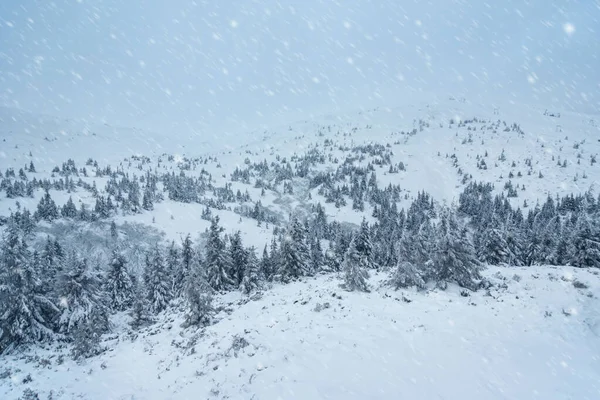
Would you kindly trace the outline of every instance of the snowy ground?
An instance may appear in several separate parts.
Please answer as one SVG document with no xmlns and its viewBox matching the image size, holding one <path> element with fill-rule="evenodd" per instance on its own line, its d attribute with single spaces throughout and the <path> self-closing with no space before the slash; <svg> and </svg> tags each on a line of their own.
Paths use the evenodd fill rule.
<svg viewBox="0 0 600 400">
<path fill-rule="evenodd" d="M 107 338 L 110 351 L 78 365 L 67 356 L 59 364 L 57 349 L 25 351 L 21 354 L 5 357 L 1 370 L 0 399 L 17 399 L 26 387 L 37 391 L 43 400 L 52 389 L 55 399 L 330 399 L 598 399 L 600 394 L 600 278 L 598 271 L 548 266 L 525 268 L 489 268 L 484 275 L 494 283 L 494 289 L 462 297 L 456 288 L 424 293 L 391 290 L 381 285 L 386 275 L 382 273 L 371 278 L 372 293 L 349 293 L 339 289 L 336 275 L 326 275 L 283 286 L 277 285 L 258 299 L 248 301 L 235 292 L 217 300 L 223 308 L 214 325 L 202 330 L 181 330 L 181 313 L 171 310 L 162 315 L 159 324 L 135 334 L 124 333 Z"/>
</svg>

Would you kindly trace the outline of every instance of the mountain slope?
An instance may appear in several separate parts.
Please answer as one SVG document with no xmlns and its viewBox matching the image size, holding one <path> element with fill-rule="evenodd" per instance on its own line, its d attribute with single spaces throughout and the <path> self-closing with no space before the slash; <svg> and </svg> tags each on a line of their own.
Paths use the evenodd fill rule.
<svg viewBox="0 0 600 400">
<path fill-rule="evenodd" d="M 462 298 L 456 288 L 424 294 L 408 290 L 396 292 L 380 288 L 366 294 L 345 292 L 338 287 L 339 279 L 334 276 L 323 276 L 283 286 L 276 285 L 261 297 L 249 300 L 234 293 L 218 298 L 222 310 L 217 316 L 217 323 L 205 329 L 181 329 L 182 315 L 173 311 L 161 315 L 159 323 L 138 333 L 122 333 L 108 336 L 104 344 L 110 346 L 110 351 L 77 365 L 66 356 L 64 362 L 59 361 L 61 351 L 33 350 L 4 358 L 10 377 L 0 380 L 0 395 L 6 399 L 17 398 L 26 387 L 32 388 L 44 398 L 52 390 L 55 398 L 118 399 L 184 399 L 201 398 L 232 399 L 358 399 L 433 398 L 456 399 L 499 399 L 512 398 L 593 399 L 599 396 L 600 306 L 596 293 L 600 288 L 598 272 L 564 267 L 500 268 L 492 267 L 484 274 L 498 286 L 488 293 L 478 292 Z M 385 275 L 374 275 L 370 284 L 377 289 Z M 576 288 L 574 283 L 584 284 L 587 288 Z M 32 381 L 23 381 L 30 373 Z"/>
</svg>

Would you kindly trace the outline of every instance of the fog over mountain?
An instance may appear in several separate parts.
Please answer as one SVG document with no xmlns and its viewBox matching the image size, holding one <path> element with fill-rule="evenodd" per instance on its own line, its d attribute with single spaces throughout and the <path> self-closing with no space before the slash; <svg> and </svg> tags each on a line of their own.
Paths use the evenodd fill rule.
<svg viewBox="0 0 600 400">
<path fill-rule="evenodd" d="M 413 1 L 239 1 L 117 1 L 58 0 L 51 2 L 9 0 L 0 3 L 0 104 L 36 112 L 164 131 L 185 131 L 206 135 L 224 130 L 238 131 L 327 113 L 383 105 L 401 105 L 420 97 L 432 101 L 452 95 L 497 105 L 512 101 L 589 112 L 599 110 L 600 3 L 596 1 L 509 1 L 495 2 L 447 0 Z"/>
</svg>

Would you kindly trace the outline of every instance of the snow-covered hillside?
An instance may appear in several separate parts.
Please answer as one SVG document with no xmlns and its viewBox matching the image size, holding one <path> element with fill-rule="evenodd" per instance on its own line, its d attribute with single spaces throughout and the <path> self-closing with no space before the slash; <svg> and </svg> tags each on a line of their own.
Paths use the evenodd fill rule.
<svg viewBox="0 0 600 400">
<path fill-rule="evenodd" d="M 386 276 L 378 273 L 370 280 L 375 289 L 370 293 L 349 293 L 340 289 L 338 276 L 329 275 L 287 285 L 276 285 L 262 296 L 250 298 L 234 293 L 218 298 L 219 311 L 216 324 L 204 329 L 181 329 L 182 315 L 176 312 L 163 313 L 156 325 L 137 332 L 124 330 L 105 338 L 109 351 L 78 364 L 70 360 L 67 349 L 30 350 L 4 357 L 0 396 L 5 399 L 19 398 L 25 388 L 33 388 L 43 400 L 51 391 L 54 399 L 287 399 L 394 399 L 398 398 L 455 399 L 595 399 L 600 396 L 600 304 L 597 295 L 600 285 L 599 271 L 545 266 L 528 268 L 489 268 L 485 274 L 496 286 L 488 292 L 480 291 L 463 298 L 456 287 L 424 294 L 409 290 L 391 291 L 379 285 Z"/>
<path fill-rule="evenodd" d="M 433 102 L 325 115 L 258 132 L 241 132 L 233 138 L 177 137 L 143 131 L 40 116 L 3 107 L 0 128 L 2 170 L 6 182 L 0 194 L 0 214 L 5 217 L 25 209 L 38 210 L 32 246 L 46 255 L 46 240 L 55 240 L 91 259 L 102 277 L 115 247 L 125 255 L 131 275 L 143 276 L 154 247 L 192 235 L 201 256 L 205 254 L 206 231 L 217 216 L 230 241 L 238 230 L 243 244 L 261 250 L 284 232 L 292 215 L 311 219 L 318 203 L 328 220 L 355 229 L 363 219 L 377 230 L 384 230 L 385 218 L 377 214 L 386 202 L 353 192 L 357 172 L 367 171 L 378 188 L 395 187 L 395 207 L 407 210 L 422 201 L 419 193 L 427 193 L 435 203 L 431 211 L 458 204 L 459 196 L 475 182 L 494 184 L 494 192 L 525 212 L 550 197 L 587 194 L 594 207 L 600 173 L 599 117 L 523 106 L 471 104 L 467 99 L 449 98 Z M 448 399 L 563 398 L 593 399 L 599 396 L 600 303 L 596 294 L 600 288 L 598 269 L 544 266 L 516 267 L 489 266 L 483 273 L 486 288 L 474 292 L 452 285 L 444 292 L 430 282 L 427 290 L 395 289 L 387 283 L 396 268 L 393 263 L 371 273 L 369 293 L 343 291 L 339 284 L 345 279 L 336 258 L 344 238 L 342 229 L 317 238 L 321 246 L 331 246 L 324 251 L 323 270 L 288 284 L 269 282 L 248 296 L 236 292 L 215 295 L 216 313 L 208 327 L 186 327 L 187 303 L 176 296 L 148 328 L 131 329 L 131 317 L 121 310 L 110 315 L 111 329 L 101 337 L 102 354 L 74 362 L 69 341 L 31 345 L 2 356 L 5 364 L 0 381 L 0 397 L 10 399 L 37 393 L 39 398 L 142 399 L 228 398 L 233 399 L 444 398 Z M 522 233 L 524 244 L 518 263 L 538 264 L 560 255 L 531 253 L 529 242 L 539 234 L 545 246 L 560 246 L 552 226 L 541 233 Z M 563 210 L 559 219 L 573 244 L 562 259 L 594 264 L 593 252 L 579 257 L 577 241 L 584 227 L 569 227 L 568 212 Z M 173 186 L 172 177 L 179 176 L 197 186 L 193 201 Z M 50 218 L 39 211 L 49 195 L 63 214 Z M 483 260 L 517 260 L 510 255 L 492 250 L 477 255 Z M 403 258 L 403 241 L 391 250 L 376 248 L 380 263 L 386 253 Z M 70 198 L 90 213 L 65 214 Z M 115 198 L 115 208 L 106 210 L 97 201 Z M 115 193 L 117 178 L 126 196 Z M 428 238 L 419 231 L 414 245 Z M 592 227 L 597 227 L 594 211 L 589 211 Z M 340 195 L 344 185 L 352 185 L 350 193 Z M 401 241 L 409 240 L 411 233 L 407 226 Z M 137 197 L 130 197 L 140 178 Z M 247 212 L 258 205 L 260 213 Z"/>
<path fill-rule="evenodd" d="M 600 97 L 600 1 L 508 0 L 487 2 L 462 0 L 394 1 L 173 0 L 166 2 L 118 0 L 0 1 L 0 399 L 207 399 L 600 399 Z"/>
<path fill-rule="evenodd" d="M 600 165 L 597 161 L 600 150 L 600 116 L 506 104 L 502 106 L 473 104 L 465 99 L 449 98 L 435 102 L 357 111 L 345 114 L 321 116 L 262 131 L 242 131 L 231 138 L 199 134 L 194 136 L 151 133 L 137 129 L 90 125 L 78 120 L 65 121 L 2 108 L 0 135 L 3 145 L 0 153 L 3 169 L 11 167 L 17 170 L 33 161 L 37 172 L 31 176 L 39 179 L 50 177 L 53 168 L 72 158 L 79 168 L 90 158 L 105 166 L 121 169 L 125 173 L 141 175 L 149 169 L 167 172 L 180 169 L 186 158 L 213 157 L 216 161 L 202 165 L 203 170 L 211 174 L 215 185 L 221 186 L 230 181 L 230 174 L 248 162 L 273 162 L 280 158 L 292 158 L 316 149 L 331 160 L 347 158 L 354 146 L 369 144 L 389 146 L 391 164 L 403 163 L 405 170 L 390 175 L 388 165 L 380 165 L 377 174 L 380 185 L 397 184 L 409 195 L 398 203 L 406 208 L 419 191 L 426 190 L 438 202 L 457 203 L 459 194 L 469 181 L 493 182 L 497 193 L 508 192 L 506 185 L 509 181 L 518 194 L 510 199 L 513 206 L 533 205 L 549 196 L 583 193 L 589 190 L 597 194 L 600 180 Z M 152 212 L 124 219 L 149 223 L 153 220 L 173 238 L 178 238 L 184 232 L 202 232 L 208 225 L 199 219 L 201 205 L 182 205 L 165 200 Z M 41 191 L 32 199 L 1 199 L 0 212 L 5 215 L 15 208 L 15 201 L 33 210 L 39 199 Z M 336 218 L 357 224 L 363 216 L 329 207 L 327 212 Z M 290 213 L 294 207 L 272 204 L 281 193 L 268 193 L 264 203 L 281 213 Z M 261 190 L 234 181 L 232 189 L 248 190 L 253 199 Z M 102 189 L 107 180 L 91 177 L 83 180 Z M 78 190 L 74 197 L 93 206 L 93 199 Z M 329 172 L 340 164 L 329 162 L 318 167 Z M 234 217 L 223 213 L 222 218 L 234 230 Z M 62 206 L 69 197 L 57 192 L 57 205 Z M 131 156 L 148 157 L 144 164 L 132 163 Z M 193 176 L 201 171 L 188 171 Z"/>
</svg>

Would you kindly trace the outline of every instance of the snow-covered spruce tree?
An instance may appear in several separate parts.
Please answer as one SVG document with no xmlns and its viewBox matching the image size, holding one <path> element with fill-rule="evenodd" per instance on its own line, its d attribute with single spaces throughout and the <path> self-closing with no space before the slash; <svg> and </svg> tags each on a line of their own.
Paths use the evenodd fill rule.
<svg viewBox="0 0 600 400">
<path fill-rule="evenodd" d="M 325 262 L 324 255 L 321 246 L 320 240 L 314 236 L 310 243 L 310 264 L 311 276 L 321 271 Z"/>
<path fill-rule="evenodd" d="M 475 256 L 473 247 L 467 233 L 466 227 L 460 224 L 454 213 L 451 209 L 446 208 L 442 210 L 439 223 L 436 230 L 436 240 L 433 257 L 434 278 L 437 280 L 439 286 L 443 288 L 450 282 L 454 282 L 461 286 L 472 290 L 476 290 L 480 287 L 482 279 L 480 273 L 480 265 Z"/>
<path fill-rule="evenodd" d="M 104 284 L 104 289 L 109 301 L 110 308 L 115 311 L 122 311 L 128 308 L 132 305 L 134 289 L 132 280 L 126 265 L 127 263 L 125 257 L 116 250 L 113 250 L 108 270 Z"/>
<path fill-rule="evenodd" d="M 174 241 L 171 241 L 166 251 L 165 261 L 166 263 L 167 272 L 171 278 L 170 285 L 170 289 L 173 296 L 177 297 L 183 294 L 184 281 L 184 277 L 183 270 L 180 258 L 180 251 L 176 246 Z M 191 249 L 191 243 L 190 245 L 190 251 Z"/>
<path fill-rule="evenodd" d="M 305 237 L 305 229 L 303 224 L 295 217 L 288 229 L 288 234 L 284 238 L 280 248 L 281 254 L 281 263 L 279 272 L 280 278 L 284 283 L 298 278 L 307 274 L 309 267 L 309 253 Z"/>
<path fill-rule="evenodd" d="M 171 279 L 168 274 L 166 266 L 158 243 L 154 248 L 146 257 L 146 267 L 144 271 L 144 281 L 146 288 L 146 294 L 150 313 L 157 314 L 164 310 L 171 298 Z"/>
<path fill-rule="evenodd" d="M 230 245 L 229 249 L 231 262 L 231 270 L 229 275 L 233 281 L 234 286 L 238 287 L 240 286 L 245 275 L 245 269 L 247 268 L 248 258 L 247 250 L 243 247 L 241 235 L 241 231 L 237 231 L 230 239 Z"/>
<path fill-rule="evenodd" d="M 102 351 L 100 347 L 101 337 L 109 323 L 107 313 L 99 307 L 94 307 L 91 311 L 88 319 L 82 323 L 74 333 L 73 336 L 73 345 L 71 352 L 73 358 L 77 360 L 82 358 L 86 358 L 97 355 Z"/>
<path fill-rule="evenodd" d="M 45 220 L 51 222 L 59 217 L 59 212 L 55 202 L 51 197 L 47 190 L 45 194 L 42 198 L 38 204 L 36 212 L 34 214 L 34 218 L 39 221 L 40 220 Z"/>
<path fill-rule="evenodd" d="M 154 206 L 153 196 L 152 191 L 151 191 L 149 186 L 146 186 L 146 187 L 143 193 L 142 202 L 142 208 L 145 210 L 149 211 L 153 210 Z"/>
<path fill-rule="evenodd" d="M 355 238 L 355 245 L 356 249 L 360 255 L 364 256 L 365 259 L 369 268 L 374 268 L 375 266 L 372 260 L 373 246 L 371 238 L 371 231 L 369 226 L 364 216 L 359 231 Z"/>
<path fill-rule="evenodd" d="M 508 259 L 508 254 L 507 245 L 502 232 L 500 228 L 489 226 L 480 233 L 479 240 L 480 242 L 478 256 L 479 260 L 485 263 L 493 265 L 499 265 L 506 262 Z"/>
<path fill-rule="evenodd" d="M 110 236 L 113 241 L 117 241 L 119 237 L 118 230 L 116 224 L 113 219 L 110 225 Z"/>
<path fill-rule="evenodd" d="M 368 262 L 365 255 L 360 253 L 356 247 L 356 240 L 353 238 L 344 257 L 342 264 L 342 269 L 344 276 L 344 288 L 349 291 L 354 291 L 356 290 L 365 292 L 369 291 L 367 280 L 369 276 L 367 269 L 368 267 Z"/>
<path fill-rule="evenodd" d="M 260 280 L 261 282 L 259 261 L 256 254 L 256 250 L 254 247 L 250 247 L 246 252 L 247 259 L 246 260 L 246 267 L 244 270 L 244 275 L 240 286 L 242 293 L 248 295 L 254 291 L 258 290 L 260 287 Z"/>
<path fill-rule="evenodd" d="M 101 281 L 100 274 L 92 269 L 85 258 L 79 258 L 73 251 L 66 257 L 64 270 L 59 278 L 59 284 L 58 292 L 60 305 L 63 309 L 59 321 L 59 327 L 60 331 L 66 334 L 73 334 L 79 329 L 87 324 L 93 313 L 106 316 L 107 312 L 106 305 L 106 300 L 101 290 Z M 108 331 L 108 318 L 105 319 L 107 323 L 103 325 L 94 324 L 101 334 Z"/>
<path fill-rule="evenodd" d="M 133 329 L 138 329 L 144 326 L 146 326 L 153 322 L 152 316 L 150 314 L 146 291 L 143 281 L 136 279 L 134 282 L 134 295 L 132 308 L 130 312 L 131 319 L 130 324 Z"/>
<path fill-rule="evenodd" d="M 600 268 L 600 224 L 595 220 L 582 212 L 578 219 L 573 237 L 573 252 L 571 258 L 570 264 L 577 267 L 596 267 Z"/>
<path fill-rule="evenodd" d="M 228 273 L 231 269 L 231 261 L 223 240 L 220 235 L 224 229 L 219 226 L 219 218 L 216 217 L 212 220 L 205 249 L 206 253 L 204 262 L 204 266 L 207 276 L 208 283 L 214 290 L 221 291 L 229 288 L 234 284 Z"/>
<path fill-rule="evenodd" d="M 10 223 L 7 228 L 0 252 L 0 354 L 20 344 L 50 339 L 54 337 L 53 329 L 55 320 L 59 312 L 56 307 L 44 294 L 30 255 L 25 240 L 21 237 L 17 226 Z"/>
<path fill-rule="evenodd" d="M 262 256 L 260 260 L 259 266 L 260 270 L 260 274 L 266 281 L 270 282 L 275 274 L 276 270 L 273 265 L 273 263 L 268 251 L 266 243 L 265 245 Z"/>
<path fill-rule="evenodd" d="M 205 326 L 210 324 L 212 315 L 214 311 L 212 304 L 213 299 L 212 294 L 213 290 L 210 286 L 206 279 L 206 272 L 196 258 L 191 263 L 184 287 L 185 300 L 188 307 L 188 311 L 183 327 L 195 325 Z"/>
<path fill-rule="evenodd" d="M 73 219 L 77 217 L 77 209 L 73 201 L 71 195 L 68 200 L 63 207 L 62 206 L 61 213 L 62 217 L 66 218 L 70 218 Z"/>
<path fill-rule="evenodd" d="M 402 288 L 406 288 L 414 286 L 420 289 L 425 289 L 425 281 L 422 275 L 422 271 L 409 261 L 400 261 L 397 265 L 394 271 L 390 280 L 390 283 L 396 290 Z"/>
</svg>

